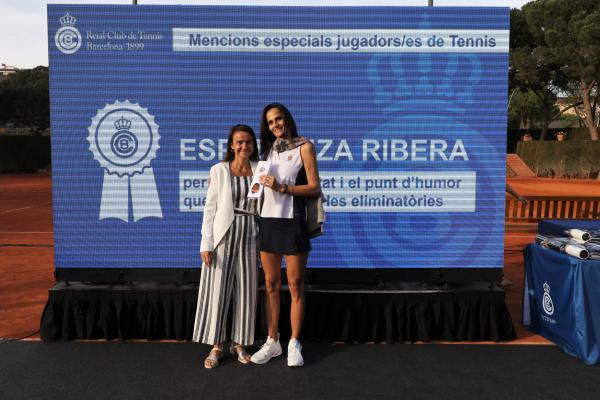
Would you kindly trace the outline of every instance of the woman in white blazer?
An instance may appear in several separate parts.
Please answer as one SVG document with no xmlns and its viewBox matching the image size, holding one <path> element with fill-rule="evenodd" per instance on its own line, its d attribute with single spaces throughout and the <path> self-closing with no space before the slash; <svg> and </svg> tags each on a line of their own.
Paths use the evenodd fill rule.
<svg viewBox="0 0 600 400">
<path fill-rule="evenodd" d="M 210 170 L 210 181 L 204 210 L 200 250 L 202 266 L 193 338 L 194 341 L 214 345 L 204 363 L 206 369 L 216 368 L 223 353 L 223 344 L 227 339 L 231 340 L 230 351 L 237 356 L 239 362 L 246 364 L 250 362 L 250 356 L 244 347 L 254 342 L 254 338 L 257 280 L 257 247 L 256 243 L 258 228 L 255 220 L 258 204 L 257 200 L 247 198 L 253 173 L 258 161 L 258 151 L 256 137 L 252 129 L 245 125 L 236 125 L 231 128 L 228 139 L 227 152 L 224 161 L 213 166 Z M 226 337 L 227 319 L 231 302 L 233 314 L 231 337 Z"/>
</svg>

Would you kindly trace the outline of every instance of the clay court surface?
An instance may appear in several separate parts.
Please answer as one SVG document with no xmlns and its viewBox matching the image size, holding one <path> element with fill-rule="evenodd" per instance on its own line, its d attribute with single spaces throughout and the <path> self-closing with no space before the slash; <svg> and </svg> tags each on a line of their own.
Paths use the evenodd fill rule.
<svg viewBox="0 0 600 400">
<path fill-rule="evenodd" d="M 54 256 L 53 251 L 51 177 L 50 173 L 16 175 L 0 175 L 0 273 L 2 277 L 0 281 L 0 338 L 19 338 L 31 335 L 31 340 L 39 340 L 39 322 L 47 297 L 47 291 L 54 283 Z M 510 310 L 517 333 L 517 339 L 507 344 L 549 344 L 546 340 L 525 330 L 521 325 L 521 314 L 523 279 L 523 267 L 522 248 L 533 240 L 535 233 L 535 225 L 512 228 L 508 226 L 505 235 L 505 267 L 507 304 Z M 520 195 L 554 195 L 595 196 L 600 195 L 600 181 L 572 180 L 558 180 L 539 178 L 511 178 L 507 181 Z"/>
<path fill-rule="evenodd" d="M 563 180 L 548 178 L 527 178 L 516 177 L 514 178 L 508 178 L 507 181 L 513 189 L 517 191 L 520 195 L 527 196 L 579 196 L 583 197 L 588 196 L 600 196 L 600 180 L 594 180 L 575 179 L 567 180 Z"/>
</svg>

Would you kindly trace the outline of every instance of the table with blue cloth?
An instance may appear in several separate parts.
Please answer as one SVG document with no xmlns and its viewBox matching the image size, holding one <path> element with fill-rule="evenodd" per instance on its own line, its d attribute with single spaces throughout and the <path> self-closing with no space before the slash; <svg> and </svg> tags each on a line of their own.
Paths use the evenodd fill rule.
<svg viewBox="0 0 600 400">
<path fill-rule="evenodd" d="M 529 244 L 524 251 L 525 269 L 523 315 L 523 323 L 529 330 L 550 340 L 563 348 L 565 352 L 578 358 L 588 365 L 600 362 L 600 260 L 582 260 L 554 250 L 548 249 L 536 244 Z M 539 225 L 538 232 L 543 235 L 564 236 L 564 230 L 572 228 L 587 229 L 600 229 L 600 221 L 590 221 L 565 220 L 561 221 L 544 221 Z"/>
<path fill-rule="evenodd" d="M 565 230 L 575 228 L 585 230 L 596 230 L 600 229 L 600 221 L 596 220 L 568 219 L 562 220 L 543 220 L 538 223 L 538 233 L 544 235 L 549 236 L 566 237 Z"/>
</svg>

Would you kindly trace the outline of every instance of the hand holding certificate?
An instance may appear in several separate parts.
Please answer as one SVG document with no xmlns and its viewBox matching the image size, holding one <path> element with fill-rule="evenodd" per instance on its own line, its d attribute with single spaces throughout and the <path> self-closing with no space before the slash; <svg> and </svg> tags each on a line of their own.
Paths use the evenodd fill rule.
<svg viewBox="0 0 600 400">
<path fill-rule="evenodd" d="M 254 173 L 249 192 L 247 198 L 261 198 L 264 188 L 263 184 L 260 184 L 259 179 L 261 176 L 268 175 L 271 163 L 270 161 L 259 161 L 256 169 Z"/>
</svg>

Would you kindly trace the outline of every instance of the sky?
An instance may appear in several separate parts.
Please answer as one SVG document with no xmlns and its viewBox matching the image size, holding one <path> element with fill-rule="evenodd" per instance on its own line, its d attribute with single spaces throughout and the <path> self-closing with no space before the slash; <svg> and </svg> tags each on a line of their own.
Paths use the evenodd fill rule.
<svg viewBox="0 0 600 400">
<path fill-rule="evenodd" d="M 132 0 L 93 0 L 89 1 L 73 0 L 0 0 L 0 63 L 21 68 L 32 68 L 39 65 L 48 66 L 46 5 L 55 3 L 62 4 L 79 4 L 83 3 L 104 4 L 131 4 Z M 273 0 L 256 0 L 252 1 L 234 0 L 206 1 L 192 0 L 188 1 L 184 0 L 169 1 L 165 0 L 138 0 L 138 4 L 195 4 L 199 5 L 212 4 L 225 5 L 230 4 L 279 5 L 301 5 L 305 6 L 318 5 L 322 6 L 333 5 L 374 6 L 379 5 L 392 6 L 427 6 L 428 0 L 373 0 L 369 1 L 361 0 L 348 1 L 334 0 L 305 0 L 301 1 Z M 519 8 L 530 1 L 510 0 L 434 0 L 434 6 L 479 6 Z"/>
</svg>

